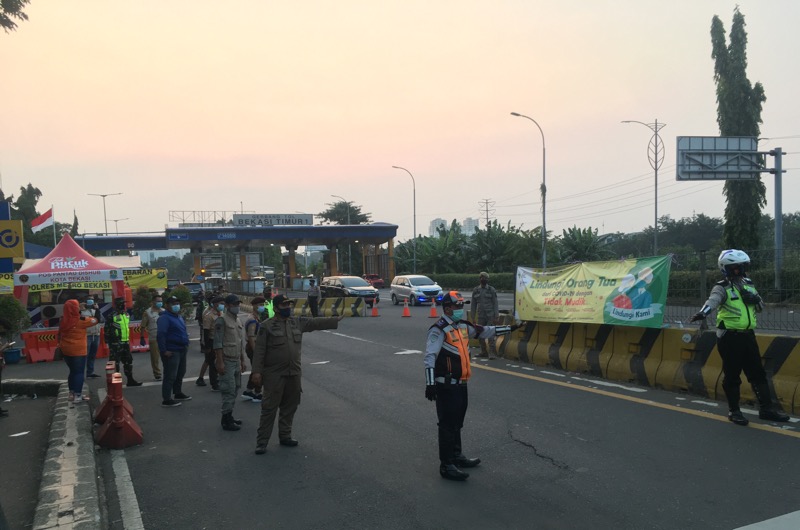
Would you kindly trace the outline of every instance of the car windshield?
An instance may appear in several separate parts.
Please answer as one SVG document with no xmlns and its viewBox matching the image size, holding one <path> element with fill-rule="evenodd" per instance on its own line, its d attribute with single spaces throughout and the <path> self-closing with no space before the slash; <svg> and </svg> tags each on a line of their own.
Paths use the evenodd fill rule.
<svg viewBox="0 0 800 530">
<path fill-rule="evenodd" d="M 425 286 L 434 285 L 434 281 L 427 277 L 420 277 L 416 278 L 409 278 L 411 285 L 416 286 Z"/>
<path fill-rule="evenodd" d="M 368 282 L 364 279 L 358 278 L 352 277 L 354 278 L 341 278 L 341 282 L 343 286 L 348 287 L 360 287 L 369 286 Z"/>
</svg>

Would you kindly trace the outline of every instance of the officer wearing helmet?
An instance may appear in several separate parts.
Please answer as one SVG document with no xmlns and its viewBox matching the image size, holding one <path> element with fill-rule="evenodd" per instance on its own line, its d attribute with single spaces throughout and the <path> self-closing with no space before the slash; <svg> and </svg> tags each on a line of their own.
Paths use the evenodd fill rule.
<svg viewBox="0 0 800 530">
<path fill-rule="evenodd" d="M 477 458 L 468 458 L 462 454 L 461 433 L 468 403 L 467 384 L 471 374 L 469 347 L 469 338 L 485 339 L 510 333 L 519 327 L 518 325 L 506 326 L 479 326 L 464 319 L 464 300 L 457 291 L 450 291 L 444 295 L 441 303 L 444 315 L 428 330 L 424 359 L 426 379 L 425 397 L 429 400 L 436 401 L 440 465 L 440 476 L 450 480 L 464 480 L 470 475 L 459 468 L 469 468 L 477 466 L 481 461 Z"/>
<path fill-rule="evenodd" d="M 728 420 L 738 425 L 746 425 L 750 422 L 743 415 L 739 407 L 741 379 L 740 374 L 744 372 L 759 402 L 759 418 L 772 421 L 786 422 L 790 418 L 773 402 L 754 331 L 756 327 L 756 313 L 763 311 L 764 304 L 753 283 L 746 275 L 746 268 L 750 263 L 750 258 L 745 252 L 735 249 L 723 250 L 718 259 L 718 264 L 725 279 L 716 283 L 702 309 L 691 318 L 692 322 L 705 319 L 712 310 L 717 309 L 717 343 L 719 352 L 723 362 L 723 388 L 729 404 Z"/>
</svg>

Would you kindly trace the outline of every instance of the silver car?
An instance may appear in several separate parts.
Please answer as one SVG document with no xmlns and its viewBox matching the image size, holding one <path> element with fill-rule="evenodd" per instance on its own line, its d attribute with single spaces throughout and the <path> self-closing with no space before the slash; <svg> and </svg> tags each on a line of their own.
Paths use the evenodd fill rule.
<svg viewBox="0 0 800 530">
<path fill-rule="evenodd" d="M 428 277 L 423 275 L 403 275 L 397 276 L 393 279 L 390 287 L 392 303 L 396 305 L 408 299 L 410 305 L 419 305 L 425 303 L 440 303 L 444 293 L 441 287 Z"/>
</svg>

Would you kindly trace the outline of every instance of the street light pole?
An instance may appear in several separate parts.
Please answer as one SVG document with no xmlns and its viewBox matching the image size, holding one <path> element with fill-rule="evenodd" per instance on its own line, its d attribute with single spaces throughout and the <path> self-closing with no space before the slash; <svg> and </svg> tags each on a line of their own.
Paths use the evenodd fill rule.
<svg viewBox="0 0 800 530">
<path fill-rule="evenodd" d="M 410 171 L 403 167 L 397 166 L 392 166 L 392 168 L 399 169 L 404 171 L 408 173 L 412 180 L 413 198 L 413 227 L 414 233 L 412 246 L 413 248 L 413 273 L 416 274 L 417 270 L 416 245 L 417 241 L 416 220 L 416 194 L 415 179 L 413 175 Z"/>
<path fill-rule="evenodd" d="M 120 221 L 129 220 L 129 218 L 124 218 L 120 219 L 112 219 L 111 221 L 115 223 L 116 232 L 117 236 L 119 234 L 118 227 L 118 222 Z"/>
<path fill-rule="evenodd" d="M 663 162 L 665 153 L 664 144 L 660 140 L 659 131 L 667 124 L 659 123 L 657 119 L 652 123 L 647 123 L 635 120 L 625 120 L 621 123 L 637 123 L 648 127 L 653 133 L 648 146 L 648 159 L 650 164 L 654 171 L 654 184 L 655 192 L 654 201 L 655 205 L 653 252 L 654 256 L 658 254 L 658 170 Z"/>
<path fill-rule="evenodd" d="M 331 195 L 332 197 L 341 199 L 343 201 L 347 204 L 347 223 L 349 226 L 351 222 L 350 217 L 350 202 L 340 196 L 336 195 Z M 348 274 L 352 276 L 351 257 L 351 245 L 348 241 Z"/>
<path fill-rule="evenodd" d="M 102 197 L 103 201 L 104 215 L 104 221 L 105 231 L 104 235 L 108 235 L 107 217 L 106 208 L 106 200 L 105 200 L 107 196 L 119 195 L 123 194 L 120 191 L 119 193 L 101 194 L 97 194 L 89 193 L 88 195 L 94 196 L 98 196 Z"/>
<path fill-rule="evenodd" d="M 526 118 L 535 124 L 541 134 L 542 140 L 542 182 L 540 188 L 542 204 L 542 248 L 541 252 L 542 256 L 542 269 L 546 270 L 547 266 L 546 251 L 546 241 L 547 237 L 546 222 L 546 153 L 545 136 L 542 129 L 536 120 L 528 116 L 514 112 L 510 112 L 512 116 Z"/>
</svg>

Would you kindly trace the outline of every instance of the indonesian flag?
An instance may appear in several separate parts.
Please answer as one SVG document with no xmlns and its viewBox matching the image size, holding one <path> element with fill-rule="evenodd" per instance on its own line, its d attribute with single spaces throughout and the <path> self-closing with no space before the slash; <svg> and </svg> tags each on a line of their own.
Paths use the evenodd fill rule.
<svg viewBox="0 0 800 530">
<path fill-rule="evenodd" d="M 52 208 L 46 212 L 38 217 L 37 217 L 31 221 L 31 228 L 33 233 L 36 233 L 48 227 L 53 226 L 54 223 L 53 210 Z"/>
</svg>

